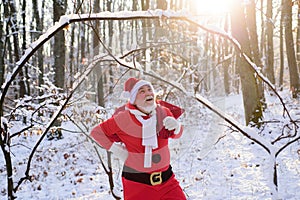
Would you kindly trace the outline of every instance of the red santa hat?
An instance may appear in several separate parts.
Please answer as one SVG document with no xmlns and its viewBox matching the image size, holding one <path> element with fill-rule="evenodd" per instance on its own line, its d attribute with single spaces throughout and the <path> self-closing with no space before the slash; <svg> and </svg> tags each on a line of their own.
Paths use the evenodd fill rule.
<svg viewBox="0 0 300 200">
<path fill-rule="evenodd" d="M 136 98 L 137 93 L 140 88 L 145 85 L 149 85 L 154 93 L 154 89 L 151 83 L 147 81 L 139 79 L 132 77 L 125 82 L 124 87 L 124 91 L 123 91 L 121 96 L 124 98 L 129 99 L 129 101 L 132 105 L 133 104 Z"/>
</svg>

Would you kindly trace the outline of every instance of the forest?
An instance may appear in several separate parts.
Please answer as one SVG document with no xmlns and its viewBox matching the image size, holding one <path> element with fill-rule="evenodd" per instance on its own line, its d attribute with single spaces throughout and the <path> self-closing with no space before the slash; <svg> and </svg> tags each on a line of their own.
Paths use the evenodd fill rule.
<svg viewBox="0 0 300 200">
<path fill-rule="evenodd" d="M 47 152 L 47 148 L 41 148 L 47 140 L 50 150 L 67 143 L 68 135 L 76 135 L 80 140 L 75 142 L 91 144 L 89 133 L 91 128 L 107 118 L 125 101 L 120 98 L 124 81 L 131 76 L 147 79 L 152 82 L 158 92 L 157 97 L 181 106 L 187 111 L 182 121 L 189 128 L 205 124 L 218 127 L 221 120 L 223 132 L 206 138 L 207 144 L 216 147 L 228 135 L 237 133 L 264 152 L 264 159 L 271 161 L 267 165 L 269 175 L 267 197 L 273 199 L 288 198 L 280 188 L 280 155 L 290 148 L 296 148 L 291 155 L 297 158 L 299 141 L 300 49 L 300 19 L 300 0 L 211 0 L 211 4 L 201 0 L 105 0 L 85 1 L 49 0 L 3 0 L 0 5 L 0 116 L 0 142 L 2 158 L 0 164 L 1 198 L 14 199 L 23 197 L 18 195 L 29 182 L 37 182 L 38 178 L 35 174 L 47 176 L 49 172 L 35 167 L 37 162 L 43 162 L 44 167 L 50 162 L 42 159 L 41 152 Z M 115 193 L 114 188 L 119 187 L 115 179 L 119 166 L 115 164 L 111 154 L 93 143 L 91 149 L 100 161 L 88 161 L 98 166 L 109 179 L 104 181 L 110 196 L 116 199 L 121 199 L 120 195 Z M 224 110 L 224 99 L 237 95 L 241 97 L 242 117 L 236 115 L 235 110 Z M 65 160 L 73 158 L 70 152 L 62 152 Z M 209 122 L 211 114 L 218 122 Z M 197 199 L 191 192 L 190 199 Z M 75 192 L 72 197 L 79 198 Z M 298 199 L 293 196 L 289 199 Z"/>
</svg>

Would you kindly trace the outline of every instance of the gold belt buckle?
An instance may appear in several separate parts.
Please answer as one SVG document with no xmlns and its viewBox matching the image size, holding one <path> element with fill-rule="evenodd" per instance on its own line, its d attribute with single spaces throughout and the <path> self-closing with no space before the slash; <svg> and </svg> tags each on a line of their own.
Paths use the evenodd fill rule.
<svg viewBox="0 0 300 200">
<path fill-rule="evenodd" d="M 152 186 L 154 186 L 162 183 L 162 172 L 153 172 L 150 176 L 150 182 Z"/>
</svg>

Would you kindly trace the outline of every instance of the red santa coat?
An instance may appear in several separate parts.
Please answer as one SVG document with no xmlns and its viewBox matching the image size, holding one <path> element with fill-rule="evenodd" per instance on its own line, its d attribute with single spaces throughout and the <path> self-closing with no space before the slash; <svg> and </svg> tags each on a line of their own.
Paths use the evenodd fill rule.
<svg viewBox="0 0 300 200">
<path fill-rule="evenodd" d="M 151 168 L 144 168 L 144 156 L 145 148 L 142 144 L 142 125 L 134 115 L 129 112 L 129 110 L 124 110 L 119 112 L 93 129 L 91 135 L 100 145 L 106 149 L 110 149 L 111 145 L 115 142 L 121 141 L 125 144 L 129 154 L 127 160 L 125 161 L 125 165 L 138 171 L 151 173 L 157 171 L 163 171 L 167 170 L 170 164 L 170 154 L 168 146 L 168 138 L 179 138 L 182 134 L 183 129 L 182 128 L 178 134 L 174 134 L 174 131 L 169 131 L 163 127 L 162 120 L 167 116 L 173 116 L 174 110 L 176 110 L 176 119 L 183 113 L 183 110 L 179 108 L 172 105 L 172 112 L 167 108 L 159 104 L 156 109 L 157 120 L 157 124 L 158 148 L 152 150 L 152 164 Z M 127 106 L 130 110 L 134 108 L 132 104 L 127 104 Z M 179 109 L 181 110 L 179 116 L 178 113 Z"/>
</svg>

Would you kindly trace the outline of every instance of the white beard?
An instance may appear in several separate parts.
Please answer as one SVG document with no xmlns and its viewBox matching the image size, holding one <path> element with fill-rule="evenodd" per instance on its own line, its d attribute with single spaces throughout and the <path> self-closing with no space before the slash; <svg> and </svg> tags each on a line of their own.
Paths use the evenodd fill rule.
<svg viewBox="0 0 300 200">
<path fill-rule="evenodd" d="M 138 108 L 146 112 L 146 113 L 150 113 L 155 110 L 157 105 L 156 104 L 155 102 L 153 105 L 148 106 L 144 107 L 140 106 L 137 106 Z"/>
</svg>

